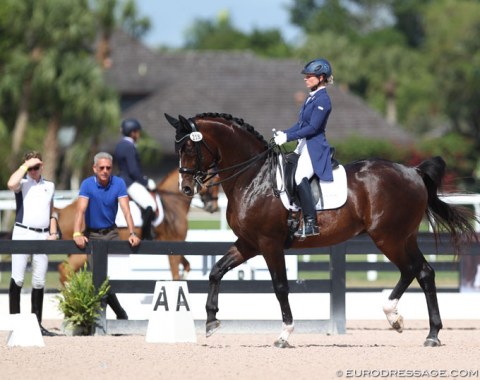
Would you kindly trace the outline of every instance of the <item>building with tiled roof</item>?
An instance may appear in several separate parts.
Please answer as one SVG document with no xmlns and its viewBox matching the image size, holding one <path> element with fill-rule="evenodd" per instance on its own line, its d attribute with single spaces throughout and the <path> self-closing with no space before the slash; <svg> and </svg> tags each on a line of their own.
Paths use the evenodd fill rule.
<svg viewBox="0 0 480 380">
<path fill-rule="evenodd" d="M 174 131 L 164 118 L 164 113 L 189 117 L 198 113 L 211 112 L 226 113 L 244 119 L 268 139 L 272 135 L 271 128 L 284 129 L 295 123 L 299 108 L 307 92 L 300 71 L 304 64 L 294 59 L 265 59 L 248 52 L 215 51 L 209 52 L 154 52 L 126 34 L 118 32 L 111 39 L 111 67 L 107 72 L 107 80 L 121 93 L 122 117 L 133 117 L 139 119 L 149 135 L 161 144 L 165 156 L 174 154 Z M 390 124 L 360 98 L 334 85 L 328 89 L 334 107 L 327 128 L 327 138 L 333 142 L 341 140 L 353 135 L 369 138 L 384 139 L 403 145 L 412 143 L 413 138 L 398 126 Z"/>
</svg>

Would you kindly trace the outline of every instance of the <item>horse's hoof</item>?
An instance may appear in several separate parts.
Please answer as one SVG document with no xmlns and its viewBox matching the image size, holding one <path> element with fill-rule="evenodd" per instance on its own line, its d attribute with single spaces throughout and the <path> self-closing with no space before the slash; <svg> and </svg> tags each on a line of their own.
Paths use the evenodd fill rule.
<svg viewBox="0 0 480 380">
<path fill-rule="evenodd" d="M 427 338 L 425 342 L 424 343 L 424 347 L 436 347 L 441 346 L 441 343 L 439 339 L 437 338 Z"/>
<path fill-rule="evenodd" d="M 401 316 L 399 316 L 397 320 L 391 324 L 392 328 L 398 332 L 398 333 L 402 333 L 403 332 L 403 328 L 404 324 L 403 321 L 403 317 Z"/>
<path fill-rule="evenodd" d="M 281 338 L 280 338 L 274 342 L 274 346 L 278 348 L 291 348 L 291 346 L 288 342 L 288 341 Z"/>
<path fill-rule="evenodd" d="M 214 334 L 221 326 L 221 322 L 218 320 L 213 320 L 215 321 L 208 322 L 206 325 L 206 336 L 207 338 Z"/>
</svg>

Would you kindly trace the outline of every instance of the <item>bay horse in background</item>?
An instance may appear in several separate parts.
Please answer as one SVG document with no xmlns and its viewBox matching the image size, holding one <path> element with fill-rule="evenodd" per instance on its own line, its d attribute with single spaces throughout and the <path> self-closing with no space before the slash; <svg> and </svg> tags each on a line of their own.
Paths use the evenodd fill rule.
<svg viewBox="0 0 480 380">
<path fill-rule="evenodd" d="M 156 240 L 163 241 L 184 241 L 186 237 L 188 228 L 188 213 L 190 209 L 192 198 L 185 195 L 179 190 L 179 177 L 178 170 L 174 169 L 163 179 L 157 183 L 157 191 L 162 202 L 164 213 L 164 220 L 155 228 L 156 236 Z M 74 216 L 76 212 L 76 207 L 77 201 L 74 202 L 62 209 L 54 208 L 58 216 L 58 224 L 62 235 L 62 239 L 72 239 Z M 204 205 L 203 209 L 213 214 L 219 210 L 218 203 L 218 186 L 204 186 L 199 192 L 200 197 Z M 77 271 L 82 268 L 87 259 L 87 255 L 80 254 L 68 255 L 68 266 L 63 263 L 59 264 L 58 268 L 60 277 L 60 281 L 63 285 L 70 270 Z M 180 265 L 182 265 L 184 278 L 190 270 L 190 264 L 184 255 L 168 255 L 170 268 L 173 280 L 180 280 Z M 128 240 L 129 234 L 128 228 L 119 228 L 120 240 Z M 135 231 L 141 238 L 141 227 L 136 227 Z M 211 184 L 216 181 L 218 177 L 212 177 Z"/>
<path fill-rule="evenodd" d="M 457 254 L 462 243 L 476 239 L 473 226 L 474 216 L 468 209 L 447 204 L 439 199 L 437 192 L 445 172 L 445 161 L 440 157 L 431 158 L 414 167 L 407 167 L 398 163 L 377 159 L 361 160 L 345 165 L 348 187 L 346 204 L 338 208 L 316 212 L 321 235 L 309 237 L 302 241 L 295 238 L 290 242 L 291 232 L 287 224 L 288 211 L 274 192 L 272 184 L 272 164 L 279 153 L 273 143 L 269 144 L 252 126 L 230 115 L 206 113 L 187 119 L 180 115 L 178 120 L 165 114 L 170 124 L 176 129 L 175 143 L 179 153 L 182 191 L 189 196 L 194 196 L 196 183 L 207 178 L 209 170 L 217 173 L 228 201 L 226 217 L 229 225 L 238 238 L 211 270 L 206 305 L 206 336 L 212 335 L 221 324 L 217 318 L 220 283 L 226 273 L 254 256 L 263 255 L 271 275 L 275 294 L 280 306 L 283 324 L 279 338 L 273 343 L 277 347 L 289 347 L 288 339 L 295 326 L 288 298 L 289 293 L 284 254 L 285 248 L 306 248 L 335 245 L 361 234 L 368 234 L 375 244 L 400 271 L 400 278 L 384 306 L 384 311 L 391 326 L 400 333 L 403 328 L 403 319 L 397 310 L 397 303 L 415 277 L 426 296 L 430 329 L 424 346 L 440 346 L 438 334 L 442 326 L 437 299 L 434 271 L 420 250 L 417 241 L 419 225 L 425 215 L 435 229 L 435 238 L 440 227 L 448 232 Z"/>
</svg>

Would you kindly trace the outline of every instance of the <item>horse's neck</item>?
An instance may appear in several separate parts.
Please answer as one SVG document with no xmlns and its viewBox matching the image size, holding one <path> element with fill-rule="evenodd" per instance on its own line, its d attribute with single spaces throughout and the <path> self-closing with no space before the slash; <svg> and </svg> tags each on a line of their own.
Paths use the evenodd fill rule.
<svg viewBox="0 0 480 380">
<path fill-rule="evenodd" d="M 244 172 L 236 176 L 233 175 L 243 168 L 241 167 L 235 170 L 226 171 L 225 174 L 219 178 L 223 180 L 222 185 L 225 194 L 228 199 L 238 198 L 239 192 L 250 192 L 254 189 L 259 189 L 259 185 L 268 185 L 270 188 L 270 181 L 268 160 L 264 157 L 263 157 Z M 244 162 L 253 156 L 250 157 L 238 162 Z M 225 165 L 225 168 L 235 165 L 234 163 L 229 166 Z"/>
</svg>

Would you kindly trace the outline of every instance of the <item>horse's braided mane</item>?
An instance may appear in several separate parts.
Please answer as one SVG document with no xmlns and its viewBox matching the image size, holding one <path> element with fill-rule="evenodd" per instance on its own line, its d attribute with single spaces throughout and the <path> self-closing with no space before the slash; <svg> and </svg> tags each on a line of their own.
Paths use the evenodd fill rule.
<svg viewBox="0 0 480 380">
<path fill-rule="evenodd" d="M 245 122 L 243 119 L 235 117 L 230 114 L 218 113 L 203 113 L 201 114 L 197 114 L 196 117 L 201 118 L 220 118 L 235 122 L 238 126 L 247 131 L 253 134 L 257 139 L 261 141 L 267 146 L 269 146 L 267 142 L 264 138 L 259 132 L 255 130 L 253 126 Z"/>
</svg>

